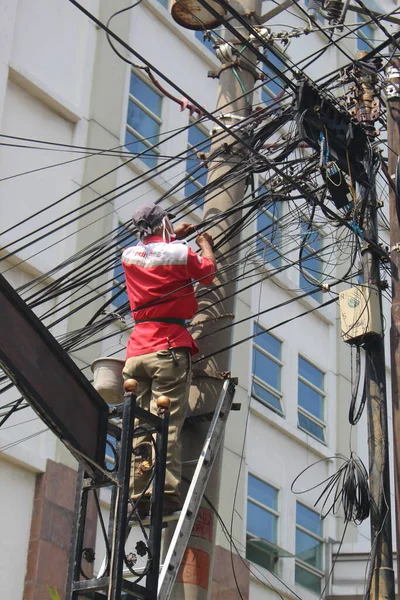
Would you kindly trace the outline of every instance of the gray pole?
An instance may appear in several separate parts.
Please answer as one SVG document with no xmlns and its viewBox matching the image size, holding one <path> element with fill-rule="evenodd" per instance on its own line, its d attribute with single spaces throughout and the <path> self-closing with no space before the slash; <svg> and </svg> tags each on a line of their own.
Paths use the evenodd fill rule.
<svg viewBox="0 0 400 600">
<path fill-rule="evenodd" d="M 400 532 L 400 479 L 399 475 L 400 463 L 400 353 L 399 349 L 400 341 L 400 282 L 399 278 L 400 264 L 400 222 L 399 197 L 400 191 L 397 187 L 397 182 L 395 177 L 400 149 L 400 58 L 393 58 L 387 72 L 388 78 L 386 92 L 387 104 L 388 165 L 393 187 L 389 185 L 390 211 L 390 237 L 391 259 L 392 291 L 391 330 L 390 334 L 391 344 L 391 374 L 392 396 L 393 444 L 395 475 L 394 479 L 396 510 L 397 566 L 397 581 L 400 582 L 400 554 L 399 550 Z"/>
<path fill-rule="evenodd" d="M 369 474 L 371 505 L 370 523 L 371 531 L 371 587 L 370 596 L 372 600 L 388 599 L 394 600 L 395 594 L 392 547 L 389 463 L 386 382 L 384 339 L 381 334 L 365 342 L 366 393 L 368 418 Z M 382 316 L 382 300 L 380 274 L 380 256 L 376 249 L 379 245 L 376 184 L 373 160 L 377 160 L 376 155 L 368 159 L 369 182 L 367 187 L 361 187 L 362 200 L 361 205 L 366 207 L 362 225 L 366 238 L 372 242 L 365 244 L 362 250 L 363 286 L 378 290 L 380 310 Z M 375 101 L 377 76 L 373 74 L 374 64 L 368 63 L 368 69 L 363 69 L 361 59 L 356 72 L 357 89 L 356 110 L 357 119 L 363 124 L 371 140 L 374 138 L 374 122 L 378 117 Z M 367 53 L 357 53 L 356 58 L 360 59 Z"/>
<path fill-rule="evenodd" d="M 234 318 L 237 266 L 224 270 L 230 265 L 234 265 L 240 252 L 234 249 L 240 238 L 239 234 L 223 242 L 216 252 L 218 270 L 213 287 L 200 301 L 200 311 L 193 323 L 193 335 L 198 341 L 201 358 L 232 344 L 233 328 L 218 331 L 225 326 L 232 324 Z M 203 500 L 174 589 L 174 600 L 205 600 L 211 596 L 213 562 L 215 546 L 216 518 L 207 501 Z M 217 106 L 225 116 L 222 121 L 227 128 L 237 126 L 242 118 L 249 115 L 256 75 L 254 54 L 247 49 L 232 59 L 240 58 L 235 64 L 225 64 L 219 75 Z M 213 410 L 224 382 L 220 374 L 230 370 L 231 352 L 227 350 L 197 363 L 194 369 L 194 379 L 190 403 L 191 407 L 205 411 Z M 230 216 L 222 217 L 244 197 L 245 177 L 234 185 L 230 184 L 220 187 L 205 198 L 204 219 L 223 217 L 222 221 L 214 225 L 209 231 L 216 242 L 241 218 L 241 210 Z M 211 147 L 211 152 L 218 152 L 218 160 L 210 162 L 208 184 L 213 182 L 231 170 L 234 162 L 241 163 L 241 149 L 235 138 L 219 131 Z M 197 460 L 208 428 L 207 423 L 190 429 L 184 440 L 184 460 Z M 215 463 L 205 494 L 214 506 L 218 507 L 222 460 L 222 451 Z M 233 5 L 252 26 L 257 25 L 257 18 L 261 13 L 261 0 L 243 0 Z M 229 31 L 225 39 L 241 51 L 243 46 Z M 190 468 L 183 473 L 187 480 L 191 478 Z M 235 20 L 230 20 L 235 29 L 240 24 Z M 248 37 L 242 26 L 239 32 Z M 242 82 L 235 77 L 234 67 Z M 244 98 L 243 88 L 247 92 Z"/>
</svg>

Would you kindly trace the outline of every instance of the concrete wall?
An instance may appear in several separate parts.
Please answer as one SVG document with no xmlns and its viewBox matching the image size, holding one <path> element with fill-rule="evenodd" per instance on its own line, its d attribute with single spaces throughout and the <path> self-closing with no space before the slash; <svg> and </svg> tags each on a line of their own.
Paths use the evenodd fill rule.
<svg viewBox="0 0 400 600">
<path fill-rule="evenodd" d="M 337 310 L 331 307 L 300 317 L 301 313 L 316 307 L 315 300 L 297 301 L 270 312 L 260 313 L 294 297 L 293 289 L 298 287 L 298 269 L 293 269 L 241 293 L 236 303 L 236 320 L 252 317 L 268 328 L 289 318 L 294 320 L 273 331 L 282 342 L 282 387 L 284 414 L 283 418 L 251 398 L 251 341 L 237 346 L 232 355 L 232 375 L 239 378 L 236 399 L 243 407 L 230 416 L 226 432 L 219 511 L 223 520 L 231 530 L 243 557 L 245 544 L 247 476 L 249 471 L 280 488 L 278 545 L 289 554 L 279 559 L 277 574 L 305 600 L 316 597 L 302 588 L 294 587 L 295 511 L 296 498 L 289 489 L 293 479 L 307 466 L 321 460 L 301 481 L 302 490 L 332 474 L 339 465 L 331 458 L 337 451 L 347 454 L 350 428 L 346 423 L 351 384 L 351 352 L 340 340 Z M 97 148 L 123 147 L 127 107 L 130 67 L 113 54 L 102 32 L 66 0 L 0 0 L 0 131 L 6 135 Z M 182 162 L 144 182 L 145 164 L 138 159 L 122 167 L 125 157 L 95 156 L 84 158 L 79 154 L 19 147 L 36 143 L 1 138 L 16 147 L 0 146 L 0 229 L 12 229 L 1 237 L 1 246 L 12 244 L 6 250 L 16 253 L 0 269 L 16 288 L 51 268 L 131 217 L 134 207 L 143 202 L 154 202 L 185 174 L 186 164 Z M 7 600 L 23 600 L 35 487 L 48 468 L 48 460 L 74 471 L 77 465 L 64 447 L 42 425 L 29 408 L 13 416 L 0 430 L 2 492 L 0 499 L 1 530 L 4 542 L 0 551 L 0 592 Z M 149 61 L 210 112 L 216 104 L 217 80 L 207 78 L 207 71 L 219 67 L 216 59 L 190 31 L 177 27 L 167 11 L 157 0 L 143 0 L 140 6 L 114 20 L 115 30 Z M 299 353 L 325 372 L 327 440 L 324 446 L 297 427 L 297 362 Z M 117 335 L 73 356 L 80 366 L 88 366 L 96 356 L 114 353 L 123 358 L 127 336 L 118 324 L 108 330 Z M 286 597 L 292 597 L 287 588 L 262 567 L 254 567 L 248 597 L 254 600 L 272 596 L 274 586 Z M 215 597 L 225 598 L 232 580 L 227 553 L 231 547 L 219 527 Z M 161 130 L 163 136 L 189 124 L 189 113 L 164 97 Z M 295 61 L 325 46 L 327 38 L 322 34 L 293 40 L 286 53 Z M 345 552 L 366 552 L 369 541 L 369 523 L 350 528 L 345 539 Z M 347 61 L 344 54 L 329 50 L 320 61 L 310 63 L 306 70 L 316 79 Z M 83 5 L 105 22 L 112 12 L 131 4 L 126 0 L 110 3 L 105 0 L 86 0 Z M 55 332 L 59 334 L 82 326 L 105 299 L 101 299 L 59 326 Z M 186 151 L 187 131 L 168 140 L 161 148 L 166 158 Z M 352 445 L 367 463 L 365 416 L 358 427 L 352 430 Z M 341 518 L 329 518 L 324 523 L 324 538 L 339 541 L 343 530 Z M 56 231 L 27 248 L 23 245 L 36 239 L 35 230 L 57 218 Z M 235 327 L 232 340 L 238 342 L 252 334 L 253 318 Z M 339 579 L 345 580 L 353 565 L 342 562 L 334 585 L 338 596 L 347 594 Z M 289 11 L 272 22 L 298 26 L 300 22 Z M 245 594 L 249 583 L 245 565 L 235 558 Z M 173 205 L 183 199 L 183 191 L 172 191 L 163 205 Z M 287 259 L 296 259 L 297 233 L 293 230 L 293 245 L 287 249 Z M 311 507 L 318 495 L 315 491 L 298 497 Z M 264 266 L 257 262 L 253 283 L 267 274 Z M 2 405 L 15 399 L 18 395 L 15 389 L 2 396 Z M 347 41 L 348 57 L 355 53 L 355 40 Z M 44 209 L 39 215 L 18 226 L 21 219 Z M 80 218 L 65 226 L 70 210 Z M 201 217 L 197 210 L 188 218 L 197 223 Z M 106 493 L 101 501 L 106 515 L 108 500 Z M 98 279 L 87 290 L 94 290 L 104 280 Z M 102 555 L 102 541 L 98 535 L 98 557 Z M 97 210 L 86 215 L 87 203 Z M 163 83 L 177 98 L 182 95 Z M 270 10 L 270 2 L 264 2 L 263 11 Z M 384 312 L 387 323 L 389 318 L 387 304 Z M 262 102 L 258 91 L 254 103 Z M 243 289 L 249 279 L 239 282 Z M 88 187 L 75 194 L 82 184 Z"/>
</svg>

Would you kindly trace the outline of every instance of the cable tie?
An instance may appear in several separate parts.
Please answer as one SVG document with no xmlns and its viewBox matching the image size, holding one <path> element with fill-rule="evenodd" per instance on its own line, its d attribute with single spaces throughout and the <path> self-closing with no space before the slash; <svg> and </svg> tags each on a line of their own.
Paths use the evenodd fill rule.
<svg viewBox="0 0 400 600">
<path fill-rule="evenodd" d="M 360 239 L 364 239 L 364 232 L 354 220 L 353 220 L 348 223 L 350 228 Z"/>
</svg>

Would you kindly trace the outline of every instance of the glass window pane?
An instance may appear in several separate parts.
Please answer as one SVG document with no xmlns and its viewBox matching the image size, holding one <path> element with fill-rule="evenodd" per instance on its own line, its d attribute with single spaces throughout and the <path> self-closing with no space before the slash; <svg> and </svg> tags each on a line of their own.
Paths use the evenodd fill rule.
<svg viewBox="0 0 400 600">
<path fill-rule="evenodd" d="M 278 491 L 272 486 L 262 481 L 253 475 L 249 474 L 248 479 L 248 496 L 267 506 L 272 509 L 276 510 L 277 506 L 277 501 Z"/>
<path fill-rule="evenodd" d="M 124 284 L 125 280 L 124 271 L 121 263 L 119 258 L 116 267 L 115 265 L 114 272 L 114 280 L 120 284 Z"/>
<path fill-rule="evenodd" d="M 112 292 L 112 304 L 115 308 L 120 309 L 127 303 L 128 303 L 128 297 L 126 292 L 120 293 L 122 294 L 117 295 L 121 288 L 115 288 Z"/>
<path fill-rule="evenodd" d="M 202 198 L 201 193 L 201 188 L 200 188 L 193 182 L 189 180 L 188 180 L 185 185 L 185 197 L 187 198 L 191 196 L 193 194 L 198 194 L 199 196 L 198 198 L 194 200 L 195 205 L 199 207 L 203 206 L 204 202 L 204 198 Z"/>
<path fill-rule="evenodd" d="M 324 373 L 303 358 L 299 356 L 298 367 L 299 375 L 306 379 L 314 385 L 322 390 L 324 389 Z"/>
<path fill-rule="evenodd" d="M 160 125 L 143 110 L 131 100 L 128 102 L 128 109 L 127 122 L 133 129 L 139 133 L 152 144 L 157 144 Z"/>
<path fill-rule="evenodd" d="M 258 214 L 257 219 L 257 231 L 263 235 L 265 237 L 269 237 L 270 233 L 270 229 L 272 225 L 273 222 L 270 216 L 263 211 L 262 211 Z"/>
<path fill-rule="evenodd" d="M 119 309 L 128 302 L 128 297 L 126 291 L 124 270 L 121 261 L 121 255 L 123 250 L 136 243 L 137 239 L 135 235 L 128 230 L 121 224 L 119 224 L 119 232 L 117 232 L 117 254 L 116 261 L 113 272 L 113 283 L 115 286 L 111 292 L 112 298 L 112 303 L 115 308 Z M 119 294 L 117 293 L 123 289 L 123 293 Z"/>
<path fill-rule="evenodd" d="M 273 218 L 268 214 L 263 211 L 261 211 L 257 217 L 257 231 L 262 234 L 262 236 L 272 241 L 277 247 L 280 243 L 280 237 L 279 226 Z"/>
<path fill-rule="evenodd" d="M 356 33 L 357 37 L 357 50 L 369 52 L 371 51 L 373 47 L 374 31 L 373 27 L 369 24 L 365 24 L 359 29 L 358 29 Z M 357 23 L 363 23 L 364 19 L 359 15 L 357 15 Z"/>
<path fill-rule="evenodd" d="M 139 158 L 149 167 L 155 167 L 157 163 L 157 154 L 153 151 L 148 148 L 144 143 L 135 136 L 130 131 L 126 130 L 125 141 L 125 145 L 129 151 L 130 151 L 134 154 L 138 154 L 144 151 L 146 153 Z"/>
<path fill-rule="evenodd" d="M 197 183 L 202 187 L 204 187 L 206 185 L 207 181 L 207 169 L 200 169 L 195 175 L 196 183 Z"/>
<path fill-rule="evenodd" d="M 188 138 L 188 142 L 190 146 L 198 146 L 201 151 L 208 152 L 210 145 L 210 140 L 208 135 L 202 130 L 198 127 L 193 124 L 189 129 Z"/>
<path fill-rule="evenodd" d="M 193 125 L 189 128 L 188 139 L 188 145 L 189 145 L 186 163 L 186 170 L 188 174 L 193 176 L 193 181 L 189 181 L 185 186 L 185 196 L 188 196 L 207 184 L 208 169 L 204 167 L 198 168 L 202 162 L 196 157 L 196 147 L 200 151 L 208 152 L 211 144 L 207 134 L 201 129 L 195 125 Z M 194 202 L 200 208 L 204 203 L 204 198 L 200 198 Z"/>
<path fill-rule="evenodd" d="M 263 334 L 259 335 L 254 339 L 254 343 L 261 347 L 272 355 L 279 359 L 281 358 L 281 342 L 272 335 L 262 329 L 259 325 L 255 323 L 254 326 L 254 333 L 258 333 L 263 330 Z"/>
<path fill-rule="evenodd" d="M 323 261 L 316 255 L 310 256 L 310 253 L 305 249 L 302 254 L 302 259 L 301 264 L 302 268 L 306 270 L 309 275 L 318 281 L 322 281 L 323 271 Z"/>
<path fill-rule="evenodd" d="M 246 559 L 258 565 L 263 567 L 272 572 L 274 571 L 277 563 L 277 556 L 265 543 L 263 546 L 262 542 L 258 542 L 254 543 L 248 540 L 246 547 Z"/>
<path fill-rule="evenodd" d="M 317 575 L 305 569 L 298 565 L 295 565 L 295 580 L 297 584 L 301 585 L 306 588 L 318 595 L 321 593 L 321 578 Z"/>
<path fill-rule="evenodd" d="M 322 291 L 318 289 L 318 290 L 312 292 L 310 291 L 315 289 L 316 285 L 318 285 L 318 282 L 314 283 L 316 284 L 309 282 L 300 272 L 300 277 L 299 284 L 301 289 L 305 292 L 311 292 L 310 295 L 314 298 L 317 302 L 322 303 Z M 310 274 L 308 274 L 312 277 L 314 276 Z"/>
<path fill-rule="evenodd" d="M 303 221 L 301 224 L 301 230 L 304 243 L 312 248 L 312 250 L 319 250 L 321 247 L 321 237 L 318 231 L 313 229 L 309 229 L 309 224 Z"/>
<path fill-rule="evenodd" d="M 263 71 L 268 77 L 262 89 L 262 101 L 266 103 L 270 102 L 274 98 L 281 93 L 284 88 L 284 84 L 277 73 L 270 67 L 264 64 L 263 65 Z M 267 51 L 266 54 L 268 60 L 282 72 L 286 69 L 284 63 L 277 57 L 271 52 Z"/>
<path fill-rule="evenodd" d="M 273 246 L 271 242 L 267 242 L 265 239 L 259 238 L 256 241 L 256 251 L 263 263 L 267 263 L 271 266 L 277 269 L 281 266 L 282 262 L 282 258 L 280 254 Z"/>
<path fill-rule="evenodd" d="M 247 531 L 255 537 L 264 539 L 276 544 L 276 529 L 277 517 L 249 501 L 247 503 Z"/>
<path fill-rule="evenodd" d="M 301 530 L 297 529 L 296 532 L 296 556 L 297 558 L 315 568 L 320 569 L 322 568 L 322 543 Z"/>
<path fill-rule="evenodd" d="M 106 440 L 106 445 L 105 452 L 107 456 L 115 460 L 115 451 L 116 441 L 114 437 L 109 434 L 107 434 Z M 107 460 L 106 462 L 106 466 L 108 470 L 114 470 L 116 467 L 115 463 Z"/>
<path fill-rule="evenodd" d="M 139 100 L 139 101 L 156 115 L 160 118 L 161 112 L 161 105 L 162 99 L 160 95 L 156 92 L 148 85 L 134 73 L 132 71 L 131 75 L 130 86 L 130 94 Z"/>
<path fill-rule="evenodd" d="M 315 422 L 300 412 L 298 412 L 299 427 L 315 437 L 321 441 L 325 441 L 324 434 L 324 427 L 319 424 Z"/>
<path fill-rule="evenodd" d="M 254 349 L 253 354 L 253 374 L 263 381 L 265 381 L 274 388 L 280 391 L 281 384 L 280 381 L 280 366 L 262 353 Z"/>
<path fill-rule="evenodd" d="M 133 234 L 128 228 L 128 230 L 124 227 L 123 227 L 118 235 L 117 246 L 118 247 L 122 250 L 134 245 L 137 243 L 137 239 L 135 234 Z"/>
<path fill-rule="evenodd" d="M 321 420 L 325 419 L 324 418 L 324 407 L 323 396 L 307 385 L 299 380 L 298 383 L 298 404 L 308 412 L 315 416 Z"/>
<path fill-rule="evenodd" d="M 262 402 L 268 405 L 276 410 L 280 413 L 283 413 L 280 397 L 278 397 L 273 394 L 268 390 L 255 382 L 253 382 L 252 387 L 252 394 L 257 400 Z"/>
<path fill-rule="evenodd" d="M 306 529 L 318 536 L 322 537 L 322 522 L 319 514 L 316 512 L 308 508 L 299 502 L 296 502 L 296 523 Z"/>
</svg>

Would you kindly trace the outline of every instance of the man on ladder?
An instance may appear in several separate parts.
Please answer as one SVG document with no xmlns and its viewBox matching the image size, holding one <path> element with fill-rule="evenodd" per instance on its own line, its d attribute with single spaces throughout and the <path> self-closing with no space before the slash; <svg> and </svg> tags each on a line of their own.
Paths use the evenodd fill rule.
<svg viewBox="0 0 400 600">
<path fill-rule="evenodd" d="M 152 412 L 157 412 L 156 399 L 162 395 L 167 395 L 171 400 L 166 468 L 165 492 L 163 511 L 166 516 L 180 509 L 181 455 L 180 433 L 187 411 L 191 377 L 191 356 L 199 351 L 185 323 L 193 317 L 198 307 L 194 292 L 193 281 L 209 285 L 215 277 L 216 263 L 211 236 L 206 233 L 197 236 L 196 242 L 201 250 L 201 257 L 197 254 L 182 240 L 195 230 L 193 225 L 181 222 L 174 230 L 167 214 L 160 206 L 152 204 L 139 207 L 133 215 L 133 225 L 138 231 L 140 240 L 136 246 L 126 249 L 122 256 L 122 263 L 125 273 L 127 291 L 135 325 L 128 343 L 126 361 L 123 373 L 124 379 L 133 378 L 138 382 L 137 402 L 140 406 Z M 149 480 L 143 465 L 151 461 L 151 444 L 140 438 L 137 443 L 134 460 L 131 467 L 130 492 L 133 499 L 139 498 Z M 141 519 L 149 514 L 151 490 L 147 489 L 138 505 L 138 511 Z"/>
</svg>

